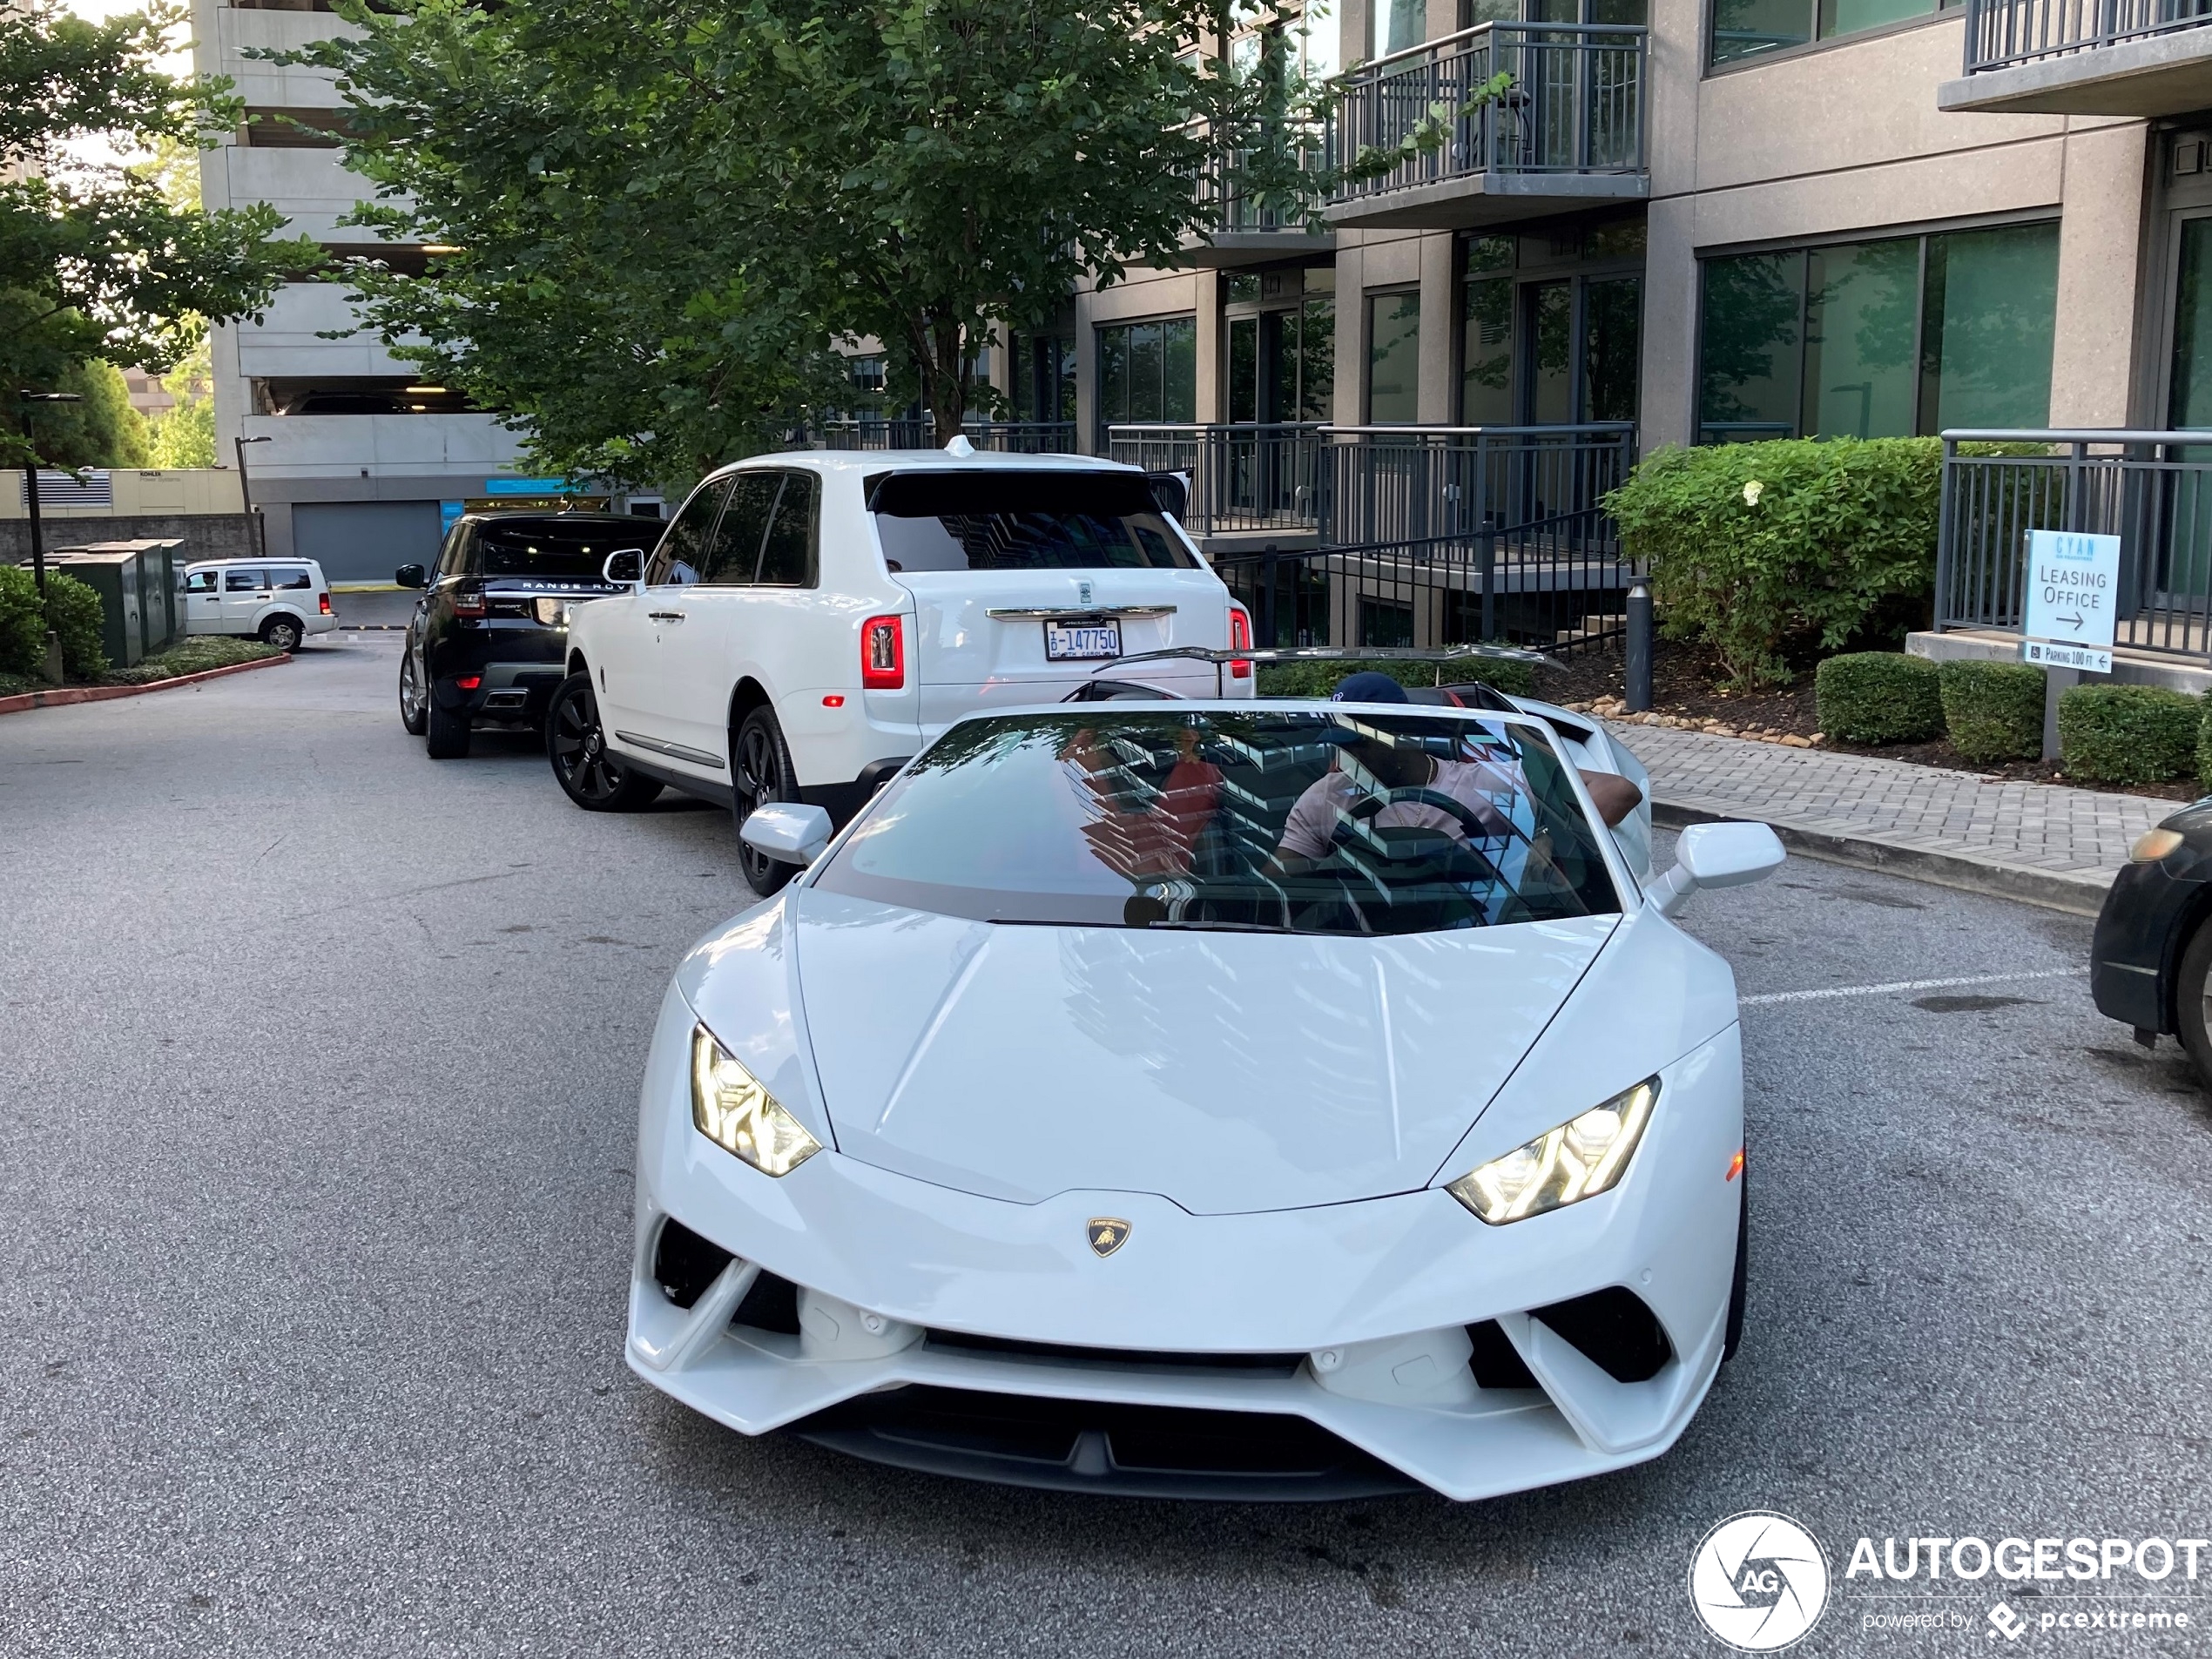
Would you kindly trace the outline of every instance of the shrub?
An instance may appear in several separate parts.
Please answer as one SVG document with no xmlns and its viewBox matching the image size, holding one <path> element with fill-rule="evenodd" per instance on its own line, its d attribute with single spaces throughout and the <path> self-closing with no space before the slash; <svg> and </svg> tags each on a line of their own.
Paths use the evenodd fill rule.
<svg viewBox="0 0 2212 1659">
<path fill-rule="evenodd" d="M 46 577 L 45 626 L 59 636 L 66 676 L 81 678 L 94 678 L 105 673 L 109 664 L 104 650 L 104 605 L 97 590 L 75 578 L 50 570 Z"/>
<path fill-rule="evenodd" d="M 1819 663 L 1815 676 L 1817 715 L 1824 734 L 1850 742 L 1871 745 L 1926 740 L 1939 734 L 1945 725 L 1939 674 L 1935 664 L 1919 658 L 1895 652 L 1865 652 L 1834 656 Z"/>
<path fill-rule="evenodd" d="M 1630 557 L 1649 563 L 1656 602 L 1670 637 L 1702 640 L 1716 651 L 1731 686 L 1785 682 L 1791 678 L 1781 651 L 1791 636 L 1814 635 L 1822 649 L 1834 651 L 1852 637 L 1885 601 L 1932 594 L 1939 513 L 1942 447 L 1937 439 L 1791 440 L 1656 451 L 1606 501 Z"/>
<path fill-rule="evenodd" d="M 1942 709 L 1950 740 L 1964 759 L 1981 763 L 2040 758 L 2041 751 L 2047 679 L 2041 670 L 2021 663 L 1961 660 L 1945 663 L 1939 668 Z"/>
<path fill-rule="evenodd" d="M 32 678 L 40 674 L 45 628 L 31 571 L 15 567 L 0 567 L 0 674 Z"/>
<path fill-rule="evenodd" d="M 1371 671 L 1384 672 L 1407 686 L 1426 687 L 1437 684 L 1440 669 L 1447 684 L 1478 682 L 1508 695 L 1528 695 L 1534 687 L 1532 665 L 1507 659 L 1472 658 L 1445 664 L 1420 661 L 1332 661 L 1279 663 L 1258 666 L 1258 691 L 1263 697 L 1328 698 L 1340 682 L 1352 673 Z"/>
<path fill-rule="evenodd" d="M 136 685 L 150 683 L 282 654 L 277 649 L 256 639 L 219 636 L 199 636 L 188 640 L 129 668 L 111 670 L 105 678 L 111 683 Z"/>
<path fill-rule="evenodd" d="M 2200 722 L 2195 758 L 2198 780 L 2209 792 L 2212 792 L 2212 695 L 2205 698 L 2205 711 Z"/>
<path fill-rule="evenodd" d="M 2122 786 L 2161 782 L 2181 774 L 2194 765 L 2203 711 L 2202 699 L 2179 691 L 2155 686 L 2102 683 L 2074 686 L 2060 695 L 2058 720 L 2062 765 L 2069 778 Z"/>
</svg>

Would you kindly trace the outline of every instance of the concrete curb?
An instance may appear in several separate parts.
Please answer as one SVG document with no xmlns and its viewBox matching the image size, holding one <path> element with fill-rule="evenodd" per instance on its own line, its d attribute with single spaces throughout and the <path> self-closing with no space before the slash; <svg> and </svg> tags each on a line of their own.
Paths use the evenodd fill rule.
<svg viewBox="0 0 2212 1659">
<path fill-rule="evenodd" d="M 2112 879 L 2111 872 L 2062 872 L 2039 870 L 1970 854 L 1898 846 L 1864 836 L 1844 836 L 1683 802 L 1653 800 L 1654 823 L 1675 830 L 1696 823 L 1757 821 L 1768 822 L 1788 848 L 1814 859 L 1879 871 L 1884 873 L 2092 917 L 2099 914 Z"/>
<path fill-rule="evenodd" d="M 70 687 L 0 698 L 0 715 L 130 697 L 179 687 L 234 674 L 287 664 L 293 659 L 289 655 L 278 655 L 136 685 Z"/>
</svg>

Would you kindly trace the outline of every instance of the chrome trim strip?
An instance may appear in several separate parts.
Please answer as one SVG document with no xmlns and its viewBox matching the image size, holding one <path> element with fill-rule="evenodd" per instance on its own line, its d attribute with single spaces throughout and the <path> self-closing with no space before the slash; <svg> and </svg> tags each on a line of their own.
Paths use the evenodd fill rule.
<svg viewBox="0 0 2212 1659">
<path fill-rule="evenodd" d="M 988 607 L 986 616 L 995 620 L 1028 620 L 1073 622 L 1120 618 L 1154 618 L 1175 614 L 1178 607 L 1173 604 L 1142 604 L 1073 607 Z"/>
<path fill-rule="evenodd" d="M 720 772 L 727 769 L 722 758 L 682 745 L 617 729 L 615 734 L 621 741 L 698 765 Z"/>
</svg>

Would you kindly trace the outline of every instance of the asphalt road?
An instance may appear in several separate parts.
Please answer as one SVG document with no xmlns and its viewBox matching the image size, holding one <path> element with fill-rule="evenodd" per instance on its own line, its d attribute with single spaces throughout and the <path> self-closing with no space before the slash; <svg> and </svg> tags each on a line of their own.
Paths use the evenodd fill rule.
<svg viewBox="0 0 2212 1659">
<path fill-rule="evenodd" d="M 2087 1003 L 2084 921 L 1804 861 L 1763 887 L 1698 897 L 1687 923 L 1734 961 L 1747 999 L 1922 979 L 2047 977 L 1746 1005 L 1755 1230 L 1748 1344 L 1675 1450 L 1631 1473 L 1468 1507 L 1418 1496 L 1329 1507 L 1180 1506 L 1005 1491 L 880 1470 L 782 1439 L 752 1442 L 709 1425 L 632 1379 L 621 1361 L 635 1086 L 656 1001 L 683 947 L 744 903 L 724 815 L 671 802 L 635 819 L 576 812 L 528 744 L 489 738 L 468 762 L 430 762 L 393 711 L 397 636 L 333 636 L 290 664 L 171 693 L 0 718 L 0 1654 L 1496 1654 L 1720 1651 L 1693 1619 L 1683 1577 L 1698 1537 L 1734 1511 L 1772 1507 L 1811 1526 L 1838 1574 L 1831 1609 L 1799 1652 L 2009 1652 L 1984 1627 L 1993 1581 L 1900 1603 L 1840 1575 L 1858 1535 L 2211 1535 L 2211 1108 L 2168 1044 L 2147 1056 Z M 2212 1588 L 2175 1577 L 2190 1635 L 2029 1633 L 2020 1649 L 2212 1651 Z M 1963 1614 L 1958 1631 L 1876 1635 L 1864 1615 L 1899 1608 Z M 2013 1603 L 2033 1616 L 2094 1586 L 2060 1581 Z"/>
</svg>

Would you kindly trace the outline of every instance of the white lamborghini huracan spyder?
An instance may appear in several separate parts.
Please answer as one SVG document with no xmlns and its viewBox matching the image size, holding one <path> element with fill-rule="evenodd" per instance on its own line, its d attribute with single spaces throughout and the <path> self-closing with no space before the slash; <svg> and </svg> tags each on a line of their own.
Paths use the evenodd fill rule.
<svg viewBox="0 0 2212 1659">
<path fill-rule="evenodd" d="M 948 1474 L 1065 1488 L 1252 1498 L 1346 1495 L 1420 1484 L 1465 1500 L 1588 1475 L 1659 1456 L 1683 1433 L 1741 1330 L 1745 1206 L 1737 1005 L 1730 967 L 1668 920 L 1695 887 L 1757 880 L 1783 857 L 1764 826 L 1716 824 L 1683 832 L 1675 869 L 1641 884 L 1550 724 L 1530 714 L 1382 704 L 1109 701 L 966 718 L 927 747 L 834 840 L 819 807 L 771 805 L 746 822 L 747 841 L 805 873 L 689 952 L 664 1001 L 643 1086 L 628 1361 L 649 1383 L 745 1433 L 786 1428 L 862 1456 Z"/>
</svg>

